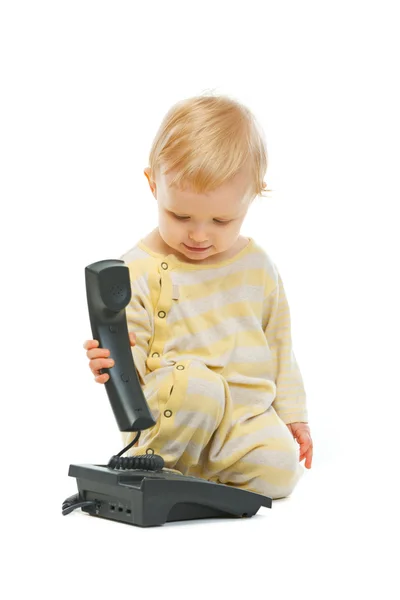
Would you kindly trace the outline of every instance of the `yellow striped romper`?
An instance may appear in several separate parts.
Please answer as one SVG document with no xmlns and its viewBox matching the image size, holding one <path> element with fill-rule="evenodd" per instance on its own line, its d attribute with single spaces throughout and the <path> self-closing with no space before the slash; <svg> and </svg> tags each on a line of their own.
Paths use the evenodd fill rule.
<svg viewBox="0 0 400 600">
<path fill-rule="evenodd" d="M 308 422 L 306 399 L 302 377 L 292 349 L 289 308 L 279 271 L 263 249 L 250 237 L 248 245 L 232 258 L 218 263 L 208 264 L 182 262 L 174 254 L 164 255 L 154 252 L 141 240 L 121 257 L 130 270 L 132 298 L 126 309 L 128 330 L 135 332 L 137 341 L 132 352 L 142 388 L 156 423 L 153 427 L 142 432 L 137 446 L 127 452 L 132 455 L 148 453 L 160 454 L 164 459 L 166 468 L 177 470 L 181 473 L 253 491 L 275 499 L 288 496 L 293 490 L 305 468 L 299 463 L 299 447 L 286 425 L 292 422 Z M 132 441 L 135 433 L 122 433 L 125 446 Z"/>
</svg>

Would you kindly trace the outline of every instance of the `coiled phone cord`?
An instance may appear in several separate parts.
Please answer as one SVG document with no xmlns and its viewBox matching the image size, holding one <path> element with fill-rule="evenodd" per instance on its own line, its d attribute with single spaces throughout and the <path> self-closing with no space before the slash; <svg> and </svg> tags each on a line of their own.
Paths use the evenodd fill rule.
<svg viewBox="0 0 400 600">
<path fill-rule="evenodd" d="M 116 455 L 112 456 L 107 466 L 112 469 L 138 469 L 156 471 L 163 469 L 164 465 L 164 459 L 158 455 L 147 455 L 123 457 L 121 456 L 137 442 L 141 434 L 140 430 L 133 441 Z"/>
<path fill-rule="evenodd" d="M 147 455 L 128 457 L 123 457 L 121 456 L 137 442 L 141 434 L 140 430 L 133 441 L 119 452 L 118 454 L 111 457 L 107 466 L 108 468 L 125 470 L 128 469 L 137 469 L 153 471 L 163 470 L 164 465 L 164 459 L 158 455 Z M 62 514 L 66 515 L 78 508 L 81 508 L 89 506 L 94 506 L 98 503 L 94 500 L 83 501 L 78 492 L 64 500 L 62 507 Z"/>
</svg>

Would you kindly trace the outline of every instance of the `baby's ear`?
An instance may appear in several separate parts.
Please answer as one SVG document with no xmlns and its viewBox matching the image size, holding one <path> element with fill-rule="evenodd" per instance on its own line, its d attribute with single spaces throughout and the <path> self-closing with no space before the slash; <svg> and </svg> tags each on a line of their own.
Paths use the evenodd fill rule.
<svg viewBox="0 0 400 600">
<path fill-rule="evenodd" d="M 156 187 L 155 183 L 152 178 L 152 176 L 151 169 L 148 167 L 144 169 L 144 173 L 147 179 L 151 190 L 154 195 L 156 188 Z"/>
</svg>

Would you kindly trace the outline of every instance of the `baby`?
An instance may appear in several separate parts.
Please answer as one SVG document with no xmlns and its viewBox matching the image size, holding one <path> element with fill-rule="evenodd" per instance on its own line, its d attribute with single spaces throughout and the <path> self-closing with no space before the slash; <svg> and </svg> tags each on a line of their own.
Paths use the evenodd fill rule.
<svg viewBox="0 0 400 600">
<path fill-rule="evenodd" d="M 311 468 L 313 448 L 310 433 L 303 380 L 292 349 L 289 309 L 282 281 L 276 266 L 262 247 L 252 239 L 239 234 L 251 202 L 266 189 L 267 152 L 262 132 L 251 112 L 239 102 L 224 96 L 203 95 L 182 101 L 172 107 L 163 120 L 154 140 L 145 174 L 158 207 L 158 226 L 121 257 L 129 268 L 132 294 L 126 313 L 132 353 L 140 382 L 156 424 L 143 432 L 129 454 L 160 454 L 164 459 L 166 467 L 187 475 L 252 491 L 277 499 L 290 495 L 303 472 L 301 461 L 305 459 L 305 468 Z M 98 347 L 98 340 L 89 340 L 84 343 L 91 370 L 99 384 L 110 379 L 106 371 L 115 365 L 108 349 Z M 136 432 L 122 433 L 126 446 L 134 439 Z"/>
</svg>

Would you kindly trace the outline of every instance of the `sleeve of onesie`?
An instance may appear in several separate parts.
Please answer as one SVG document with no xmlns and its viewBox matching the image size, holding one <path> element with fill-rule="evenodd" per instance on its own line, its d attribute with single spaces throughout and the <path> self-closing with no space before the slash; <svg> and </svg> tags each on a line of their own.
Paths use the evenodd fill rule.
<svg viewBox="0 0 400 600">
<path fill-rule="evenodd" d="M 152 315 L 153 313 L 149 288 L 146 275 L 140 275 L 131 282 L 131 299 L 126 309 L 126 314 L 128 331 L 136 333 L 136 344 L 131 348 L 134 361 L 141 385 L 144 385 L 144 379 L 146 372 L 146 362 L 148 354 L 149 343 L 153 335 L 153 329 L 154 325 Z"/>
<path fill-rule="evenodd" d="M 287 424 L 295 422 L 308 422 L 308 416 L 306 404 L 306 396 L 302 377 L 292 348 L 290 311 L 281 277 L 278 272 L 278 283 L 266 300 L 267 304 L 265 313 L 266 323 L 264 331 L 271 353 L 271 369 L 270 373 L 276 385 L 276 396 L 272 405 L 281 419 Z"/>
</svg>

